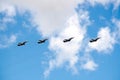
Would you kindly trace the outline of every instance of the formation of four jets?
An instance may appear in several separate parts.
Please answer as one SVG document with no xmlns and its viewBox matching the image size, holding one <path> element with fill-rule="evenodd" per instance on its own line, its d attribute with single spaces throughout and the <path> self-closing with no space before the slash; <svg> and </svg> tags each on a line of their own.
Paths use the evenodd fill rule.
<svg viewBox="0 0 120 80">
<path fill-rule="evenodd" d="M 73 39 L 75 38 L 73 37 L 69 37 L 71 38 L 65 39 L 63 41 L 64 43 L 69 42 Z M 49 39 L 44 39 L 42 40 L 38 40 L 38 42 L 36 43 L 40 44 L 44 43 Z M 16 45 L 18 46 L 22 46 L 24 45 L 29 41 L 23 41 L 25 42 L 20 42 Z M 98 38 L 92 39 L 89 41 L 90 43 L 95 42 L 99 39 L 101 38 L 99 36 Z"/>
</svg>

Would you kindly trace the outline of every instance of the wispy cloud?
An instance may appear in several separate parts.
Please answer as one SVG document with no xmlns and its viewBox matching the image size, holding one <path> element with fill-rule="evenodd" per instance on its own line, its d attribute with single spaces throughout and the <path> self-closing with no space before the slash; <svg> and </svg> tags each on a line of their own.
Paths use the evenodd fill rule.
<svg viewBox="0 0 120 80">
<path fill-rule="evenodd" d="M 114 6 L 114 10 L 117 9 L 120 4 L 120 0 L 87 0 L 90 4 L 90 5 L 94 6 L 98 4 L 100 4 L 104 6 L 106 8 L 107 8 L 109 4 L 113 4 Z"/>
<path fill-rule="evenodd" d="M 115 18 L 114 19 L 113 17 L 112 22 L 114 25 L 115 29 L 114 33 L 117 41 L 117 43 L 119 43 L 120 37 L 120 20 Z"/>
<path fill-rule="evenodd" d="M 0 39 L 0 48 L 4 48 L 8 47 L 14 43 L 16 42 L 17 36 L 13 34 L 13 35 L 8 36 L 10 37 L 6 36 L 1 36 Z"/>
<path fill-rule="evenodd" d="M 87 60 L 86 63 L 82 64 L 81 67 L 86 70 L 92 71 L 97 70 L 95 69 L 99 66 L 92 60 Z"/>
<path fill-rule="evenodd" d="M 14 6 L 6 4 L 1 4 L 0 7 L 0 14 L 2 17 L 0 19 L 0 30 L 4 31 L 5 30 L 6 30 L 7 23 L 15 23 L 14 17 L 16 16 L 16 11 Z"/>
<path fill-rule="evenodd" d="M 9 17 L 12 17 L 16 15 L 16 11 L 14 6 L 13 5 L 5 4 L 1 4 L 0 7 L 0 12 L 4 12 L 5 15 Z"/>
<path fill-rule="evenodd" d="M 89 52 L 84 52 L 84 55 L 82 57 L 81 55 L 79 59 L 80 67 L 78 68 L 85 70 L 91 71 L 95 71 L 98 67 L 99 66 L 96 62 L 95 64 L 95 61 L 92 56 Z M 87 46 L 86 45 L 86 47 L 87 47 Z"/>
</svg>

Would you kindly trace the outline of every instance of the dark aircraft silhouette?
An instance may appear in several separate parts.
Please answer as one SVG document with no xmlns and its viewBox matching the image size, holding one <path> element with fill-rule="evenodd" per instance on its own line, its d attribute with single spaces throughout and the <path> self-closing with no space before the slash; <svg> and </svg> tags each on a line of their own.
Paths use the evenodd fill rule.
<svg viewBox="0 0 120 80">
<path fill-rule="evenodd" d="M 47 39 L 42 39 L 44 40 L 40 40 L 36 43 L 40 44 L 45 43 L 46 40 L 49 40 Z"/>
<path fill-rule="evenodd" d="M 88 42 L 92 42 L 90 43 L 95 42 L 99 39 L 101 38 L 99 36 L 98 38 L 92 39 Z"/>
<path fill-rule="evenodd" d="M 75 37 L 72 37 L 68 39 L 64 39 L 63 42 L 66 43 L 64 42 L 69 42 Z"/>
<path fill-rule="evenodd" d="M 18 46 L 22 46 L 26 44 L 28 42 L 26 41 L 22 42 L 20 42 L 16 45 Z"/>
</svg>

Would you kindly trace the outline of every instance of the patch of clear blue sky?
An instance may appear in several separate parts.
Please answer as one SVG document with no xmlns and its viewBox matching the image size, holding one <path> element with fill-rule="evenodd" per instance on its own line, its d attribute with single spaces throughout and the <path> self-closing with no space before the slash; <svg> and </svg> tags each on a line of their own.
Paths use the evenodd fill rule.
<svg viewBox="0 0 120 80">
<path fill-rule="evenodd" d="M 38 45 L 37 42 L 37 40 L 41 38 L 41 37 L 33 27 L 32 30 L 33 31 L 28 31 L 28 28 L 23 27 L 22 24 L 24 20 L 30 27 L 34 26 L 27 20 L 30 18 L 31 14 L 30 15 L 29 10 L 22 15 L 21 16 L 18 12 L 17 14 L 18 15 L 14 17 L 17 23 L 13 24 L 9 23 L 8 25 L 7 23 L 7 30 L 3 32 L 1 31 L 0 30 L 0 35 L 8 35 L 12 33 L 12 34 L 16 33 L 15 34 L 20 32 L 22 34 L 18 36 L 17 41 L 16 43 L 7 48 L 1 48 L 0 51 L 0 80 L 44 80 L 43 73 L 46 67 L 46 65 L 41 64 L 41 61 L 43 61 L 47 59 L 45 53 L 48 55 L 52 55 L 52 52 L 49 52 L 48 47 L 48 41 L 47 43 Z M 119 80 L 120 78 L 119 73 L 120 75 L 120 55 L 119 53 L 120 47 L 119 45 L 115 45 L 115 47 L 111 54 L 95 54 L 98 52 L 94 51 L 91 53 L 93 57 L 93 58 L 99 66 L 97 70 L 92 72 L 90 71 L 80 70 L 78 75 L 72 75 L 71 71 L 68 71 L 64 68 L 58 68 L 52 71 L 48 78 L 45 79 L 48 80 Z M 113 16 L 117 18 L 119 18 L 120 9 L 118 9 L 114 12 L 116 13 L 114 15 L 112 11 L 113 9 L 113 5 L 111 5 L 106 9 L 100 5 L 96 5 L 95 7 L 90 7 L 90 6 L 86 9 L 89 11 L 91 20 L 94 20 L 94 23 L 89 26 L 87 32 L 89 37 L 96 37 L 97 33 L 100 28 L 100 27 L 104 27 L 107 26 L 106 21 L 110 22 L 111 25 L 111 20 Z M 16 46 L 17 42 L 21 41 L 25 41 L 23 40 L 27 40 L 29 41 L 26 46 L 18 47 Z M 106 18 L 105 20 L 100 20 L 100 16 L 102 16 Z M 5 16 L 0 13 L 0 19 Z M 110 27 L 111 29 L 113 28 L 111 27 Z"/>
</svg>

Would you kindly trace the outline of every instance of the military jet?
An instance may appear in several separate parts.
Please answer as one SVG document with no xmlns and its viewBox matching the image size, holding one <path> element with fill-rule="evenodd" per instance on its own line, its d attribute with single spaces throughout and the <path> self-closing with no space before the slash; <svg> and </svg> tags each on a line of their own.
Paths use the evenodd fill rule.
<svg viewBox="0 0 120 80">
<path fill-rule="evenodd" d="M 98 38 L 92 39 L 88 42 L 92 42 L 90 43 L 95 42 L 99 39 L 101 38 L 99 36 Z"/>
<path fill-rule="evenodd" d="M 16 45 L 18 46 L 22 46 L 26 44 L 28 42 L 26 41 L 22 42 L 20 42 Z"/>
<path fill-rule="evenodd" d="M 40 44 L 45 43 L 46 40 L 49 40 L 47 39 L 42 39 L 44 40 L 40 40 L 36 43 Z"/>
<path fill-rule="evenodd" d="M 72 37 L 68 39 L 64 39 L 63 41 L 64 43 L 69 42 L 75 37 Z"/>
</svg>

